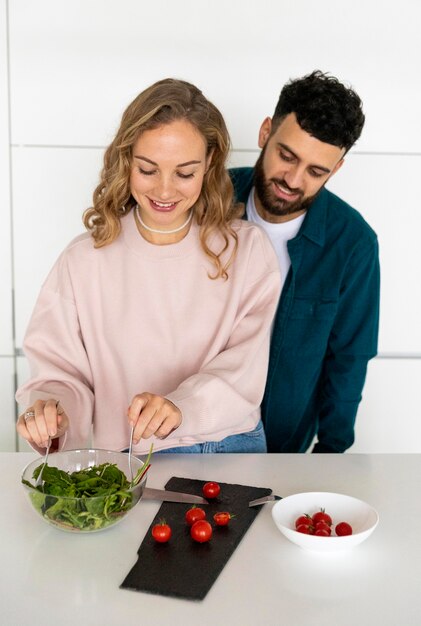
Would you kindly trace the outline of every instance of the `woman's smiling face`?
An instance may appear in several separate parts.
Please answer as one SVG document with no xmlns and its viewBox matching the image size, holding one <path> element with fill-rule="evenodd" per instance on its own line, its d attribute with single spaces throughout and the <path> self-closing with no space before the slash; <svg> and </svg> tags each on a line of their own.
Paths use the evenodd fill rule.
<svg viewBox="0 0 421 626">
<path fill-rule="evenodd" d="M 181 119 L 145 132 L 140 135 L 133 147 L 133 158 L 130 179 L 130 186 L 132 195 L 138 204 L 141 217 L 146 226 L 163 231 L 177 228 L 185 222 L 188 212 L 194 205 L 200 196 L 204 177 L 211 157 L 207 155 L 207 147 L 205 139 L 197 129 L 188 121 Z"/>
</svg>

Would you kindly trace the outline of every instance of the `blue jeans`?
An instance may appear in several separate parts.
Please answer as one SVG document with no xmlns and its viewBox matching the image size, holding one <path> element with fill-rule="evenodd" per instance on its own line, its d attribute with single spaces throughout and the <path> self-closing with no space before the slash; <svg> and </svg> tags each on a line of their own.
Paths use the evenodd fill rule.
<svg viewBox="0 0 421 626">
<path fill-rule="evenodd" d="M 154 454 L 177 453 L 256 453 L 263 453 L 267 452 L 266 438 L 262 421 L 261 420 L 253 431 L 229 436 L 220 441 L 214 442 L 208 442 L 181 447 L 171 448 L 155 452 Z"/>
</svg>

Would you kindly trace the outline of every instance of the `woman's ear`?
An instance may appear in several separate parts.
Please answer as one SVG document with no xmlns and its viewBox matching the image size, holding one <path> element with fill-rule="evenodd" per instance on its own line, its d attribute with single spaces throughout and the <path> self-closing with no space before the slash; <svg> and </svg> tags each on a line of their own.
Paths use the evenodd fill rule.
<svg viewBox="0 0 421 626">
<path fill-rule="evenodd" d="M 209 153 L 206 158 L 205 169 L 205 173 L 207 173 L 212 161 L 213 156 L 214 152 L 214 148 L 212 148 L 212 149 Z"/>
</svg>

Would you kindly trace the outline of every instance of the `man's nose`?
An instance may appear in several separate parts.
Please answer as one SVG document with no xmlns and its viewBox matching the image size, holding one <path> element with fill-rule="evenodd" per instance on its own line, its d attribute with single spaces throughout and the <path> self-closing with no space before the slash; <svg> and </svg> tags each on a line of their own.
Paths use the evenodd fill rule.
<svg viewBox="0 0 421 626">
<path fill-rule="evenodd" d="M 304 177 L 304 169 L 297 165 L 292 165 L 289 169 L 284 176 L 285 181 L 291 190 L 298 190 L 302 188 Z"/>
</svg>

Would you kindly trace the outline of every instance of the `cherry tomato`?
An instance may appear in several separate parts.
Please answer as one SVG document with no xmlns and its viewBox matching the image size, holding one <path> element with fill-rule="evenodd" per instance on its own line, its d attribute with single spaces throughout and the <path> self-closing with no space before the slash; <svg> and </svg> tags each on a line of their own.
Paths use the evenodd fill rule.
<svg viewBox="0 0 421 626">
<path fill-rule="evenodd" d="M 326 537 L 330 535 L 330 532 L 323 528 L 319 528 L 315 530 L 314 535 L 317 536 L 326 536 Z"/>
<path fill-rule="evenodd" d="M 155 540 L 160 543 L 164 543 L 168 542 L 171 537 L 172 533 L 171 527 L 167 524 L 166 524 L 165 520 L 161 520 L 160 523 L 154 525 L 152 529 L 152 535 Z"/>
<path fill-rule="evenodd" d="M 349 523 L 345 522 L 339 522 L 335 527 L 335 531 L 338 537 L 339 536 L 344 536 L 351 535 L 353 531 L 351 526 Z"/>
<path fill-rule="evenodd" d="M 227 512 L 217 512 L 213 517 L 214 521 L 217 526 L 226 526 L 233 517 L 236 517 Z"/>
<path fill-rule="evenodd" d="M 313 521 L 311 517 L 311 516 L 307 515 L 303 515 L 297 518 L 295 522 L 295 526 L 296 528 L 300 525 L 306 525 L 311 526 L 313 525 Z"/>
<path fill-rule="evenodd" d="M 326 523 L 327 525 L 331 526 L 332 524 L 332 519 L 327 513 L 326 514 L 324 509 L 321 509 L 319 512 L 315 513 L 312 517 L 314 523 L 316 523 L 322 521 Z"/>
<path fill-rule="evenodd" d="M 314 534 L 314 529 L 313 527 L 306 524 L 300 524 L 296 529 L 296 531 L 305 534 L 310 534 L 310 535 Z"/>
<path fill-rule="evenodd" d="M 206 542 L 210 540 L 212 536 L 212 526 L 208 521 L 204 520 L 199 520 L 194 523 L 191 527 L 190 532 L 192 539 L 200 543 Z"/>
<path fill-rule="evenodd" d="M 328 534 L 326 535 L 331 535 L 331 528 L 329 525 L 324 522 L 317 522 L 315 525 L 315 531 L 319 530 L 324 531 Z M 317 534 L 316 531 L 315 534 Z"/>
<path fill-rule="evenodd" d="M 220 488 L 219 484 L 215 482 L 207 482 L 203 487 L 203 494 L 205 498 L 210 499 L 216 498 L 219 494 L 221 489 Z"/>
<path fill-rule="evenodd" d="M 204 510 L 203 509 L 199 507 L 194 506 L 188 510 L 187 511 L 185 515 L 185 520 L 188 525 L 191 526 L 197 521 L 202 520 L 206 518 L 206 514 Z"/>
</svg>

